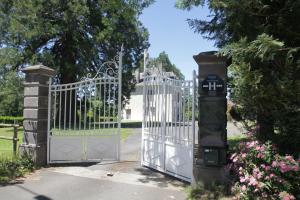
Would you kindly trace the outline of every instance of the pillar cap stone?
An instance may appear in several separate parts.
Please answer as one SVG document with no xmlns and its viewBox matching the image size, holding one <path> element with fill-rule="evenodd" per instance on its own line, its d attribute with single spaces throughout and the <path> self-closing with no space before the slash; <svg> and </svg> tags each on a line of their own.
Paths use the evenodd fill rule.
<svg viewBox="0 0 300 200">
<path fill-rule="evenodd" d="M 32 65 L 34 66 L 30 66 L 23 69 L 22 72 L 26 73 L 27 74 L 39 74 L 45 76 L 51 77 L 55 75 L 56 71 L 52 69 L 43 65 Z"/>
<path fill-rule="evenodd" d="M 202 52 L 197 55 L 194 55 L 193 57 L 196 62 L 200 65 L 203 64 L 222 64 L 227 63 L 228 59 L 226 57 L 222 56 L 214 55 L 218 52 L 216 51 L 209 51 L 205 52 Z"/>
</svg>

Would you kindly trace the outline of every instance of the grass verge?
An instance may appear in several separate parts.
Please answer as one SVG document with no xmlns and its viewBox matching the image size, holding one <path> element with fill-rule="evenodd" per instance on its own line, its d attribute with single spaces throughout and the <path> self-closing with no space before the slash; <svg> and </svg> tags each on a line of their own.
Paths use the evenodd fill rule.
<svg viewBox="0 0 300 200">
<path fill-rule="evenodd" d="M 35 166 L 32 160 L 27 156 L 21 156 L 23 157 L 15 156 L 11 157 L 7 156 L 2 156 L 0 159 L 0 185 L 4 185 L 17 178 L 20 177 L 24 176 L 26 173 L 31 172 L 35 169 Z"/>
<path fill-rule="evenodd" d="M 227 195 L 225 190 L 224 186 L 215 184 L 211 184 L 213 185 L 208 189 L 205 189 L 203 185 L 199 183 L 194 187 L 190 186 L 186 188 L 185 192 L 187 193 L 187 199 L 190 200 L 227 200 L 232 199 L 232 197 Z"/>
<path fill-rule="evenodd" d="M 228 137 L 229 153 L 234 151 L 234 149 L 235 151 L 237 147 L 240 142 L 247 141 L 247 139 L 246 135 L 242 134 L 238 135 L 236 135 L 230 136 Z"/>
<path fill-rule="evenodd" d="M 10 140 L 6 140 L 0 139 L 0 158 L 5 157 L 13 157 L 13 142 Z M 8 127 L 10 128 L 0 128 L 0 136 L 13 137 L 13 127 Z M 19 147 L 19 143 L 20 145 L 23 139 L 23 128 L 21 127 L 19 128 L 18 129 L 18 136 L 19 142 L 18 140 L 18 145 Z"/>
</svg>

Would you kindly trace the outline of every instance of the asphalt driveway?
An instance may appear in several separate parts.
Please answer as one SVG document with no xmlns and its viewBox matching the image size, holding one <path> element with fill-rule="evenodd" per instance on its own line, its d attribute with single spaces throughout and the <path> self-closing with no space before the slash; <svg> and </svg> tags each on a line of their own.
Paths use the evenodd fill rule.
<svg viewBox="0 0 300 200">
<path fill-rule="evenodd" d="M 86 200 L 166 200 L 173 199 L 182 200 L 186 198 L 184 190 L 187 184 L 171 177 L 144 167 L 140 167 L 141 129 L 133 129 L 134 133 L 127 138 L 121 145 L 121 162 L 106 162 L 82 166 L 58 166 L 41 169 L 23 179 L 20 179 L 18 183 L 5 186 L 0 186 L 0 200 Z M 229 135 L 240 134 L 241 130 L 234 125 L 229 123 L 228 130 Z"/>
<path fill-rule="evenodd" d="M 0 187 L 0 199 L 7 200 L 86 200 L 148 200 L 186 199 L 186 195 L 184 191 L 185 183 L 173 178 L 140 166 L 141 129 L 133 129 L 134 133 L 131 135 L 122 143 L 121 162 L 106 162 L 83 166 L 58 166 L 46 168 L 39 170 L 25 178 L 20 180 L 15 184 Z"/>
</svg>

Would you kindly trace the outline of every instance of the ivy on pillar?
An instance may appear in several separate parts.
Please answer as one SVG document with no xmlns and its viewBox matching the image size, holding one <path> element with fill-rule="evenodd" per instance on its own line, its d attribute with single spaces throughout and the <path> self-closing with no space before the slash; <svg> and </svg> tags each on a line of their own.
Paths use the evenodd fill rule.
<svg viewBox="0 0 300 200">
<path fill-rule="evenodd" d="M 47 164 L 47 135 L 48 103 L 49 79 L 54 76 L 55 72 L 54 70 L 48 67 L 41 65 L 34 65 L 26 68 L 22 70 L 25 74 L 24 91 L 24 106 L 23 115 L 24 119 L 23 123 L 24 131 L 23 143 L 21 144 L 19 149 L 21 154 L 26 154 L 30 156 L 36 164 L 41 166 Z"/>
</svg>

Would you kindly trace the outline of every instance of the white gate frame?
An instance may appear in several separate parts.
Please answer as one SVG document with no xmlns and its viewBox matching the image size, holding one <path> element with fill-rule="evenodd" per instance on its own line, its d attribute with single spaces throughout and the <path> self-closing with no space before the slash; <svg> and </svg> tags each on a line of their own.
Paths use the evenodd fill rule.
<svg viewBox="0 0 300 200">
<path fill-rule="evenodd" d="M 121 50 L 115 58 L 111 61 L 106 62 L 101 65 L 93 77 L 89 74 L 78 82 L 66 84 L 53 84 L 51 77 L 49 81 L 48 108 L 48 115 L 47 152 L 47 163 L 67 163 L 90 162 L 99 162 L 103 160 L 120 160 L 121 119 L 122 107 L 121 97 L 122 95 L 122 68 L 123 44 Z M 96 106 L 96 101 L 98 101 L 98 109 Z M 118 106 L 114 105 L 118 100 Z M 69 107 L 69 113 L 67 113 L 67 107 Z M 91 104 L 93 99 L 95 105 Z M 70 120 L 74 114 L 73 121 Z M 93 116 L 88 116 L 91 112 Z M 69 121 L 65 120 L 69 117 Z M 115 69 L 119 70 L 116 73 Z M 72 110 L 73 106 L 76 109 Z M 76 118 L 77 114 L 79 119 Z"/>
<path fill-rule="evenodd" d="M 144 166 L 149 167 L 189 182 L 194 182 L 193 174 L 195 133 L 195 109 L 197 89 L 196 72 L 193 70 L 193 80 L 188 81 L 182 80 L 174 80 L 169 78 L 162 72 L 156 71 L 153 75 L 153 70 L 149 72 L 144 66 L 143 109 L 142 142 L 141 165 Z M 145 53 L 144 59 L 145 67 L 147 60 L 147 53 Z M 185 116 L 191 111 L 192 117 Z M 156 109 L 160 113 L 156 113 Z M 150 74 L 146 75 L 148 71 Z"/>
</svg>

